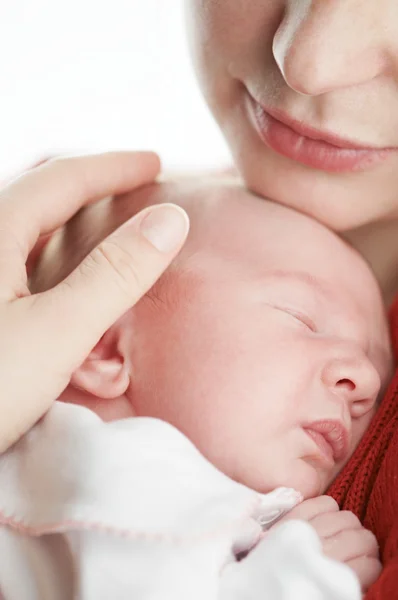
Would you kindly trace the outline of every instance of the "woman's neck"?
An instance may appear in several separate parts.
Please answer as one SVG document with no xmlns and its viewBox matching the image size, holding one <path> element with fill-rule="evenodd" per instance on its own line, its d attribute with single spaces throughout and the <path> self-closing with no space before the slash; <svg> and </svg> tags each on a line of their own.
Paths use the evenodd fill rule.
<svg viewBox="0 0 398 600">
<path fill-rule="evenodd" d="M 381 288 L 386 305 L 390 306 L 395 297 L 398 293 L 398 219 L 386 222 L 374 223 L 345 233 L 343 237 L 363 255 L 372 268 Z"/>
</svg>

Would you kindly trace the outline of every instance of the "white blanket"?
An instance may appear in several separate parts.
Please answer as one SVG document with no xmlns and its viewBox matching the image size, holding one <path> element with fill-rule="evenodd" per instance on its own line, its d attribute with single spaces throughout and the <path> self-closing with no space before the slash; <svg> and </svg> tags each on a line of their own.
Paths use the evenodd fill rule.
<svg viewBox="0 0 398 600">
<path fill-rule="evenodd" d="M 290 489 L 279 489 L 269 494 L 261 495 L 231 480 L 213 467 L 181 433 L 166 423 L 148 418 L 130 419 L 106 424 L 87 409 L 57 402 L 45 417 L 21 440 L 0 458 L 0 589 L 5 600 L 263 600 L 301 599 L 310 600 L 356 600 L 361 598 L 358 581 L 349 568 L 322 556 L 320 540 L 307 522 L 291 521 L 263 534 L 265 529 L 299 501 L 299 494 Z M 248 552 L 240 562 L 236 557 Z"/>
</svg>

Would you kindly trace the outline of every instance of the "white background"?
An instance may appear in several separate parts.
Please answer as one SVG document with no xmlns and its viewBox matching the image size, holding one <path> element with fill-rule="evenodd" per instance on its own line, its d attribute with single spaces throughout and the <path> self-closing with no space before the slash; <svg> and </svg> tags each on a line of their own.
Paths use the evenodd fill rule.
<svg viewBox="0 0 398 600">
<path fill-rule="evenodd" d="M 183 0 L 0 0 L 0 178 L 49 153 L 99 151 L 105 149 L 154 149 L 160 153 L 166 168 L 190 168 L 229 166 L 229 155 L 221 136 L 202 99 L 191 69 L 184 27 Z"/>
</svg>

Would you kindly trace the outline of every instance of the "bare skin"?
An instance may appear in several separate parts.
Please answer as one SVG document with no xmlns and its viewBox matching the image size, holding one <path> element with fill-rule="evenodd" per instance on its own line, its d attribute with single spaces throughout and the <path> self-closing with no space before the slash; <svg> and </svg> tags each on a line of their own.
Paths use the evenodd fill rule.
<svg viewBox="0 0 398 600">
<path fill-rule="evenodd" d="M 324 227 L 305 216 L 255 197 L 235 185 L 201 180 L 149 186 L 116 201 L 90 207 L 73 219 L 69 226 L 49 243 L 34 278 L 34 289 L 46 289 L 64 278 L 86 253 L 134 210 L 173 199 L 188 211 L 191 221 L 191 232 L 187 243 L 171 271 L 162 278 L 142 303 L 121 321 L 94 351 L 93 360 L 74 375 L 67 399 L 85 389 L 85 400 L 106 419 L 139 414 L 148 414 L 171 422 L 189 436 L 211 461 L 217 463 L 223 443 L 221 433 L 201 442 L 201 433 L 186 429 L 184 404 L 189 396 L 193 415 L 192 386 L 197 392 L 197 406 L 203 415 L 202 397 L 230 398 L 228 413 L 233 416 L 231 394 L 221 382 L 232 369 L 240 379 L 231 384 L 237 397 L 236 412 L 241 411 L 239 397 L 244 397 L 252 386 L 261 397 L 284 398 L 287 407 L 293 401 L 288 390 L 270 386 L 270 381 L 285 381 L 284 371 L 290 350 L 297 343 L 301 350 L 293 360 L 299 381 L 288 383 L 299 397 L 323 397 L 312 382 L 317 376 L 306 368 L 321 357 L 321 349 L 312 345 L 317 336 L 293 341 L 288 322 L 272 306 L 300 305 L 289 309 L 293 314 L 308 313 L 306 321 L 312 329 L 320 327 L 338 347 L 332 354 L 353 359 L 342 358 L 342 368 L 322 376 L 326 382 L 340 375 L 342 380 L 356 379 L 352 384 L 344 384 L 339 390 L 343 397 L 352 396 L 355 416 L 350 447 L 352 452 L 373 415 L 376 397 L 388 381 L 392 369 L 386 321 L 378 289 L 370 270 L 360 256 Z M 264 480 L 270 488 L 293 483 L 259 472 L 247 479 L 248 467 L 232 456 L 230 463 L 218 463 L 219 468 L 240 481 L 263 491 Z M 348 458 L 347 454 L 331 468 L 321 469 L 315 478 L 303 472 L 295 486 L 307 496 L 323 492 Z M 319 297 L 314 307 L 312 301 L 320 290 L 304 288 L 288 272 L 306 273 L 310 277 L 324 279 L 328 289 L 325 299 L 331 305 L 320 315 L 315 314 L 324 301 Z M 126 367 L 122 379 L 106 379 L 111 371 L 97 372 L 102 359 L 114 358 L 112 369 L 124 364 L 124 359 L 116 360 L 115 349 L 125 345 Z M 335 418 L 351 421 L 345 408 L 341 414 L 332 407 L 319 412 L 315 405 L 304 409 L 312 419 Z M 175 410 L 170 406 L 163 412 L 157 398 L 164 395 L 173 399 Z M 141 376 L 143 388 L 136 389 L 130 368 Z M 206 407 L 212 415 L 222 414 L 223 410 L 215 404 Z M 193 381 L 198 371 L 190 362 L 189 355 L 202 373 L 199 382 Z M 244 439 L 239 417 L 237 435 Z M 241 343 L 247 348 L 243 357 L 238 351 Z M 122 389 L 131 380 L 132 392 Z M 299 489 L 304 480 L 309 487 L 306 491 Z M 273 366 L 268 374 L 264 370 L 267 363 Z M 265 298 L 258 305 L 264 285 Z M 319 365 L 320 372 L 327 371 L 329 367 Z M 264 329 L 264 335 L 259 334 L 260 321 Z M 154 365 L 142 361 L 146 355 Z M 145 386 L 146 372 L 150 386 Z M 301 469 L 292 470 L 297 477 Z M 252 415 L 259 409 L 253 406 Z M 231 361 L 237 361 L 235 370 Z"/>
<path fill-rule="evenodd" d="M 166 202 L 173 198 L 187 209 L 191 219 L 191 236 L 169 275 L 159 283 L 135 311 L 131 311 L 108 332 L 73 377 L 61 400 L 86 405 L 108 421 L 133 416 L 154 416 L 169 421 L 183 431 L 215 465 L 234 478 L 262 492 L 279 485 L 294 485 L 308 498 L 323 492 L 355 447 L 373 415 L 379 386 L 389 378 L 388 357 L 378 354 L 387 338 L 379 337 L 381 330 L 387 331 L 376 286 L 370 272 L 360 257 L 319 224 L 284 208 L 256 199 L 234 183 L 201 180 L 150 186 L 112 202 L 106 201 L 81 213 L 48 245 L 34 279 L 35 286 L 46 287 L 63 278 L 88 250 L 130 214 L 149 203 Z M 381 572 L 376 539 L 349 512 L 340 513 L 331 498 L 319 497 L 304 501 L 290 516 L 309 521 L 320 536 L 326 555 L 345 563 L 357 573 L 364 592 Z M 294 271 L 304 270 L 332 282 L 337 294 L 323 317 L 318 315 L 318 327 L 329 328 L 335 363 L 323 362 L 321 348 L 292 317 L 266 307 L 295 299 L 316 318 L 301 285 L 290 281 L 283 301 L 283 281 L 268 289 L 256 317 L 256 301 L 252 305 L 253 292 L 271 267 L 285 265 Z M 344 419 L 351 432 L 350 452 L 335 466 L 322 465 L 298 433 L 285 425 L 297 411 L 307 420 L 335 417 Z M 344 384 L 336 386 L 331 396 L 339 399 L 337 405 L 329 401 L 316 381 L 311 365 L 319 361 L 325 380 L 331 383 L 336 375 Z M 266 448 L 261 441 L 247 455 L 248 439 L 255 440 L 257 423 L 261 423 L 259 440 L 267 439 Z M 373 351 L 364 359 L 359 340 L 367 338 Z M 359 293 L 358 302 L 371 310 L 362 323 L 355 299 Z M 349 322 L 352 328 L 349 344 L 342 334 Z M 301 239 L 307 239 L 308 250 L 300 257 Z M 336 312 L 336 324 L 327 323 L 332 312 Z M 261 274 L 250 276 L 250 269 L 260 267 Z M 266 330 L 255 341 L 262 321 Z M 297 355 L 291 354 L 295 345 L 300 349 Z M 289 380 L 284 371 L 290 363 Z M 285 399 L 275 405 L 273 398 Z M 267 467 L 266 456 L 273 456 Z M 373 327 L 365 333 L 364 325 Z M 338 321 L 346 315 L 349 321 Z"/>
<path fill-rule="evenodd" d="M 398 5 L 395 0 L 347 0 L 343 3 L 321 0 L 253 0 L 248 4 L 238 0 L 187 0 L 188 35 L 194 64 L 204 96 L 230 147 L 237 167 L 246 186 L 262 196 L 287 205 L 312 216 L 343 235 L 360 251 L 372 267 L 379 282 L 387 305 L 398 291 L 398 48 Z M 385 161 L 367 163 L 356 169 L 330 172 L 326 165 L 309 166 L 296 149 L 308 143 L 308 137 L 295 137 L 293 156 L 289 157 L 262 141 L 248 107 L 249 95 L 263 106 L 276 109 L 302 126 L 315 129 L 317 140 L 330 133 L 353 143 L 376 150 L 387 150 Z"/>
<path fill-rule="evenodd" d="M 344 563 L 354 570 L 361 584 L 364 594 L 376 580 L 382 571 L 382 566 L 379 558 L 378 543 L 373 533 L 363 527 L 358 518 L 350 511 L 340 511 L 337 503 L 329 496 L 321 496 L 305 501 L 296 507 L 274 526 L 276 527 L 292 518 L 307 521 L 317 532 L 322 544 L 323 552 L 329 557 Z"/>
</svg>

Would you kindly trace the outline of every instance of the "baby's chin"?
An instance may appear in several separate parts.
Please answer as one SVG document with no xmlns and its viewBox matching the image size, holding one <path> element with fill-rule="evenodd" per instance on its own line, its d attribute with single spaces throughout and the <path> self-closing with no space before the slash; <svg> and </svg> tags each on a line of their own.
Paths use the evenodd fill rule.
<svg viewBox="0 0 398 600">
<path fill-rule="evenodd" d="M 270 473 L 259 472 L 254 478 L 250 469 L 242 469 L 240 476 L 232 476 L 236 481 L 260 493 L 268 493 L 279 487 L 285 487 L 292 488 L 301 493 L 304 499 L 315 497 L 323 494 L 330 483 L 328 476 L 318 467 L 305 459 L 299 459 L 286 466 L 280 465 L 276 472 Z M 136 417 L 137 415 L 129 399 L 124 396 L 113 399 L 101 399 L 78 393 L 73 396 L 69 394 L 63 395 L 58 400 L 68 403 L 82 405 L 95 413 L 105 422 L 109 422 L 129 418 Z M 225 472 L 217 463 L 216 467 Z"/>
<path fill-rule="evenodd" d="M 300 492 L 305 500 L 307 499 L 319 496 L 325 493 L 328 486 L 328 477 L 324 471 L 317 466 L 306 461 L 306 459 L 299 459 L 300 464 L 294 470 L 291 477 L 287 477 L 288 481 L 283 485 L 286 487 L 291 487 Z"/>
<path fill-rule="evenodd" d="M 239 482 L 261 493 L 268 493 L 279 487 L 285 487 L 292 488 L 301 493 L 304 499 L 316 497 L 324 494 L 329 484 L 329 478 L 327 474 L 316 465 L 309 462 L 305 459 L 298 459 L 293 461 L 287 466 L 281 465 L 277 472 L 267 474 L 263 473 L 260 481 L 257 481 L 247 476 L 241 478 Z"/>
</svg>

